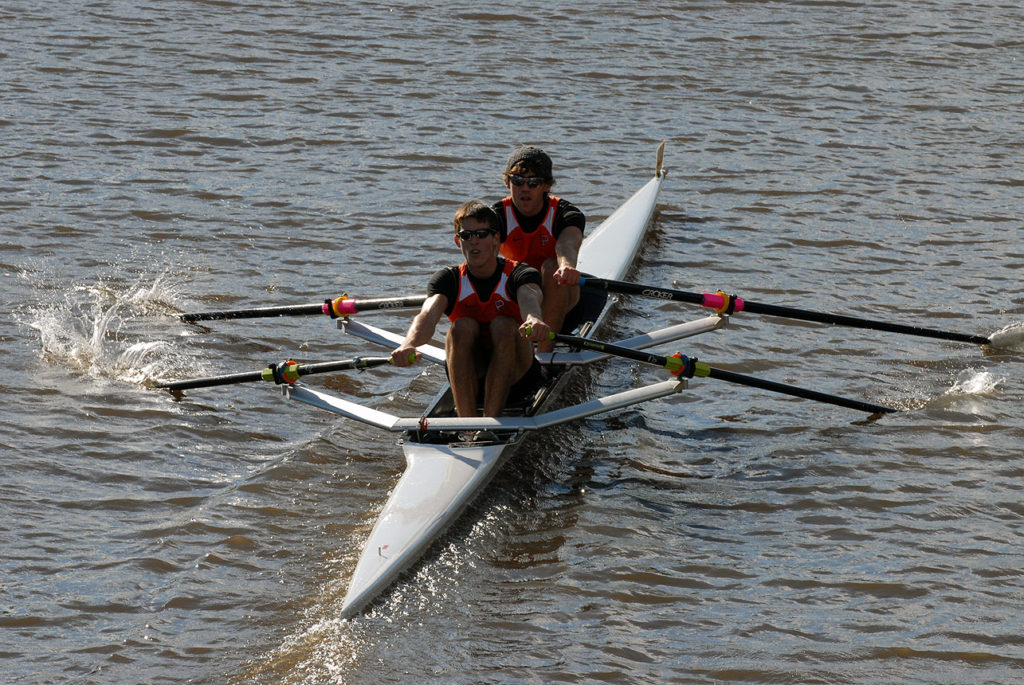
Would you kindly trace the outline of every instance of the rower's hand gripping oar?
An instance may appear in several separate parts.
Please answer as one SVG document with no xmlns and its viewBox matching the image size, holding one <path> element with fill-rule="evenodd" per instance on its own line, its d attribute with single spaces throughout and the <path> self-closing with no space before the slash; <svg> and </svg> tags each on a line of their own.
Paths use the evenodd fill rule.
<svg viewBox="0 0 1024 685">
<path fill-rule="evenodd" d="M 273 382 L 277 384 L 294 383 L 300 376 L 353 369 L 363 369 L 376 367 L 391 363 L 391 357 L 369 357 L 304 365 L 300 365 L 292 360 L 272 365 L 260 371 L 248 372 L 178 381 L 158 384 L 154 387 L 175 391 L 257 381 Z M 409 362 L 414 361 L 412 355 Z"/>
<path fill-rule="evenodd" d="M 739 297 L 719 291 L 715 293 L 694 293 L 606 279 L 585 277 L 580 280 L 580 286 L 628 294 L 634 294 L 659 299 L 692 303 L 714 310 L 722 314 L 731 314 L 745 311 L 787 318 L 912 335 L 982 345 L 992 345 L 992 339 L 982 336 L 963 334 L 881 321 L 747 301 Z"/>
<path fill-rule="evenodd" d="M 350 299 L 345 295 L 316 304 L 294 305 L 181 314 L 180 319 L 185 322 L 232 319 L 289 316 L 324 315 L 336 318 L 360 312 L 379 310 L 391 310 L 420 308 L 426 299 L 426 295 L 371 299 Z"/>
<path fill-rule="evenodd" d="M 689 378 L 696 376 L 707 377 L 775 392 L 849 408 L 874 414 L 889 413 L 898 411 L 889 407 L 841 397 L 794 386 L 765 380 L 712 367 L 694 358 L 678 354 L 669 357 L 652 354 L 643 351 L 578 337 L 551 333 L 550 338 L 556 341 L 566 343 L 572 346 L 601 352 L 659 366 L 668 370 L 674 375 Z"/>
</svg>

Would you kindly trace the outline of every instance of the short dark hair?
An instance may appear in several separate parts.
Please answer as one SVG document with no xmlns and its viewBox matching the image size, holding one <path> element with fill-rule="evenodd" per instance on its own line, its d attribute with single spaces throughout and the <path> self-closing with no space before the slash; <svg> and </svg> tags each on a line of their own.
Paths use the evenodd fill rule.
<svg viewBox="0 0 1024 685">
<path fill-rule="evenodd" d="M 462 230 L 462 226 L 465 219 L 472 218 L 478 221 L 485 222 L 491 229 L 500 234 L 500 224 L 499 217 L 490 206 L 479 200 L 472 200 L 465 203 L 459 207 L 454 216 L 453 224 L 456 232 Z"/>
</svg>

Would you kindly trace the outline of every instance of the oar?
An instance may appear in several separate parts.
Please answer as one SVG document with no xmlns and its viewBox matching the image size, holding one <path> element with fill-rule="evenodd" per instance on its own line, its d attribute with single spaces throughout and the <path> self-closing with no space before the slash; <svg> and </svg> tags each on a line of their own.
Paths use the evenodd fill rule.
<svg viewBox="0 0 1024 685">
<path fill-rule="evenodd" d="M 158 384 L 154 387 L 172 390 L 182 390 L 258 381 L 280 383 L 292 383 L 300 377 L 306 375 L 353 369 L 371 368 L 391 363 L 391 357 L 370 357 L 303 365 L 290 360 L 279 364 L 273 364 L 260 371 L 238 373 Z"/>
<path fill-rule="evenodd" d="M 992 345 L 992 340 L 986 337 L 924 328 L 894 323 L 788 307 L 746 301 L 736 296 L 728 295 L 721 291 L 714 293 L 695 293 L 612 280 L 586 277 L 581 277 L 580 284 L 585 287 L 629 294 L 634 294 L 659 299 L 692 303 L 723 313 L 729 314 L 744 311 L 788 318 L 859 328 L 877 330 L 982 345 Z"/>
<path fill-rule="evenodd" d="M 391 309 L 420 308 L 427 297 L 423 295 L 414 296 L 371 299 L 350 299 L 345 296 L 326 300 L 322 303 L 301 305 L 279 306 L 233 310 L 181 314 L 180 319 L 186 322 L 231 319 L 289 316 L 299 316 L 323 314 L 335 318 L 365 311 Z"/>
<path fill-rule="evenodd" d="M 889 407 L 841 397 L 785 384 L 765 380 L 713 367 L 694 358 L 678 354 L 668 357 L 579 337 L 550 333 L 551 339 L 573 346 L 597 351 L 655 365 L 667 369 L 674 375 L 690 378 L 694 376 L 707 377 L 775 392 L 849 408 L 870 413 L 889 413 L 898 411 Z"/>
</svg>

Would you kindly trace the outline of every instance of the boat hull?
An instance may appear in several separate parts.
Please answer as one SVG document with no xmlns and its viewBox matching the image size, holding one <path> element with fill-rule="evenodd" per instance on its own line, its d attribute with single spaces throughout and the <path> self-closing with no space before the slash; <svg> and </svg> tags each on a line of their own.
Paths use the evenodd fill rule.
<svg viewBox="0 0 1024 685">
<path fill-rule="evenodd" d="M 487 484 L 514 448 L 508 443 L 469 446 L 424 444 L 407 442 L 403 445 L 408 467 L 393 491 L 364 547 L 341 610 L 342 618 L 356 614 L 390 585 L 400 573 L 418 560 L 433 541 L 459 517 L 465 508 Z"/>
<path fill-rule="evenodd" d="M 486 445 L 449 444 L 437 441 L 436 434 L 428 437 L 411 430 L 402 443 L 408 466 L 391 494 L 364 547 L 341 611 L 343 618 L 355 615 L 396 580 L 399 575 L 410 567 L 460 514 L 493 477 L 507 458 L 515 451 L 523 434 L 515 433 L 507 441 Z M 642 244 L 642 240 L 654 211 L 664 176 L 659 167 L 659 174 L 650 180 L 585 239 L 577 262 L 581 271 L 600 278 L 619 279 L 625 276 Z M 536 413 L 555 395 L 569 374 L 561 373 L 541 394 L 533 406 L 526 409 L 527 414 Z M 450 392 L 441 392 L 425 415 L 425 419 L 452 414 Z M 591 335 L 598 330 L 610 307 L 606 306 L 584 334 Z"/>
</svg>

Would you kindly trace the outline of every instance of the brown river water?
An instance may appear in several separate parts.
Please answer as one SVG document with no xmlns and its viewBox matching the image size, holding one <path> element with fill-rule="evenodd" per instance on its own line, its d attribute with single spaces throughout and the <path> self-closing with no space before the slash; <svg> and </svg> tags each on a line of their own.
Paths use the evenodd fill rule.
<svg viewBox="0 0 1024 685">
<path fill-rule="evenodd" d="M 59 3 L 15 0 L 0 7 L 0 287 L 4 406 L 0 418 L 0 672 L 5 683 L 1012 683 L 1024 680 L 1024 395 L 1022 194 L 1024 190 L 1024 10 L 1013 2 L 578 2 L 513 3 L 106 1 Z M 394 436 L 290 402 L 266 382 L 190 391 L 178 399 L 151 386 L 163 380 L 255 370 L 288 357 L 311 363 L 381 353 L 319 317 L 182 324 L 180 312 L 420 293 L 433 269 L 457 261 L 449 218 L 463 200 L 500 198 L 502 161 L 515 143 L 540 144 L 555 158 L 556 192 L 582 207 L 592 229 L 649 177 L 662 139 L 670 172 L 634 280 L 693 291 L 724 289 L 750 300 L 1000 338 L 989 347 L 738 313 L 728 328 L 668 348 L 738 372 L 895 407 L 901 411 L 869 422 L 858 412 L 703 378 L 668 399 L 535 434 L 454 527 L 368 613 L 346 622 L 337 616 L 360 546 L 404 464 Z M 443 372 L 425 366 L 320 376 L 307 382 L 404 417 L 417 415 L 443 381 Z M 696 306 L 625 297 L 607 333 L 619 338 L 704 315 Z M 594 397 L 663 379 L 663 372 L 615 359 L 580 374 L 567 399 Z M 410 316 L 395 312 L 365 315 L 374 324 L 402 330 Z"/>
</svg>

